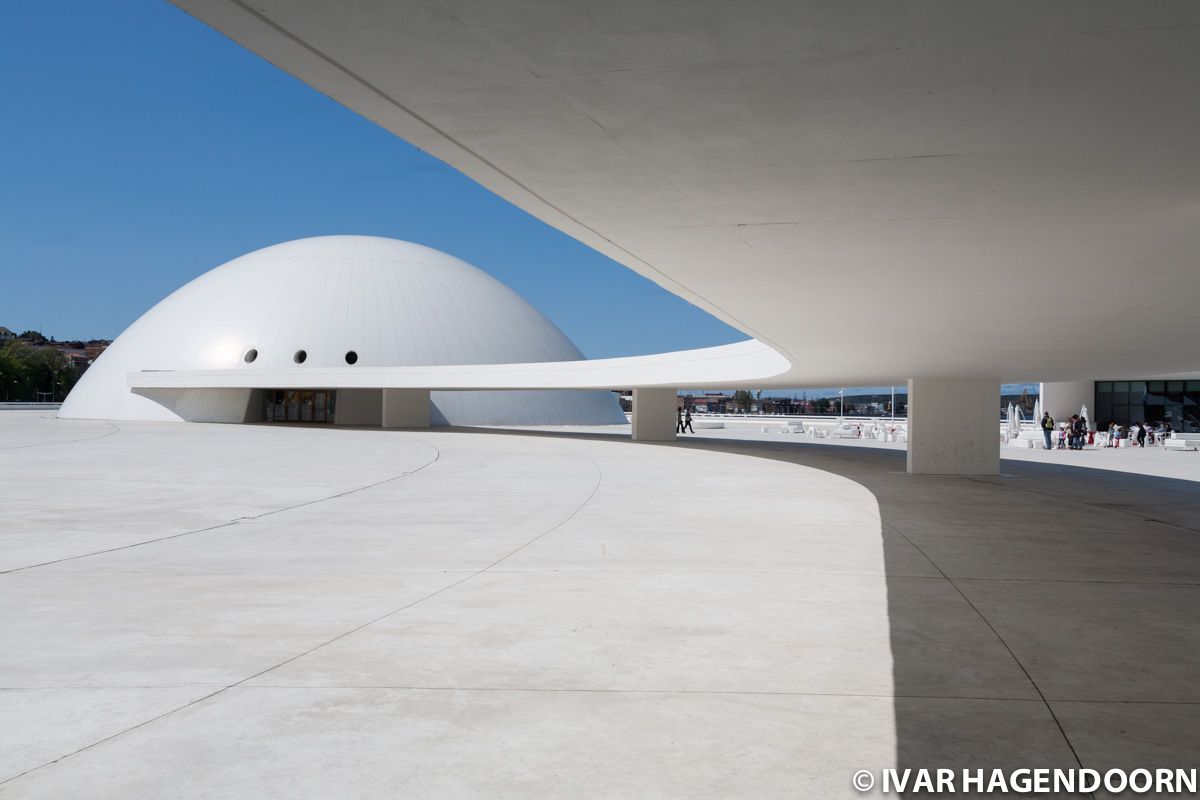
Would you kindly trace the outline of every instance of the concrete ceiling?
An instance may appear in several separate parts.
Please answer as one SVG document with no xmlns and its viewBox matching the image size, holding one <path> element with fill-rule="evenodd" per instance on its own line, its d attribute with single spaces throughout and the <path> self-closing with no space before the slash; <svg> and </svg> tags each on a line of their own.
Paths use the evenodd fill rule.
<svg viewBox="0 0 1200 800">
<path fill-rule="evenodd" d="M 890 382 L 916 376 L 981 376 L 1009 381 L 1082 379 L 1198 370 L 1200 361 L 1200 2 L 756 2 L 576 0 L 344 0 L 175 0 L 179 6 L 321 91 L 457 168 L 528 211 L 781 351 L 794 366 L 764 385 L 789 386 Z"/>
</svg>

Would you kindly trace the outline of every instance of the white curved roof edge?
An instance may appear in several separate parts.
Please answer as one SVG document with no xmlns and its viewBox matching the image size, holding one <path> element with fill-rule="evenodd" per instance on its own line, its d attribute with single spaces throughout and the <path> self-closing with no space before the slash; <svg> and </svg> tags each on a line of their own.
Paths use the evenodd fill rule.
<svg viewBox="0 0 1200 800">
<path fill-rule="evenodd" d="M 769 346 L 755 339 L 729 345 L 641 356 L 557 362 L 409 367 L 363 367 L 256 369 L 251 366 L 226 370 L 129 371 L 129 388 L 406 388 L 439 390 L 612 389 L 703 386 L 707 388 L 740 387 L 780 375 L 792 367 L 788 360 Z"/>
<path fill-rule="evenodd" d="M 290 2 L 286 0 L 173 0 L 177 5 L 319 91 L 432 155 L 526 211 L 783 353 L 797 368 L 772 383 L 779 387 L 883 384 L 930 376 L 1060 381 L 1093 380 L 1097 371 L 1128 375 L 1195 370 L 1194 350 L 1165 344 L 1199 337 L 1196 202 L 1200 179 L 1193 148 L 1200 129 L 1194 77 L 1200 67 L 1200 2 L 1086 4 L 1070 3 L 755 3 L 603 2 Z M 1119 292 L 1140 276 L 1167 290 Z M 1038 64 L 1037 77 L 1005 66 Z"/>
</svg>

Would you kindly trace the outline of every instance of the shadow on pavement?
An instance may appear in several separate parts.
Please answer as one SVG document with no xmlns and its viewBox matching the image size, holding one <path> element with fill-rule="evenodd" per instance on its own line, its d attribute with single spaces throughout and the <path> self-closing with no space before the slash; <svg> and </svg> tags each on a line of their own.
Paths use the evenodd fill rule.
<svg viewBox="0 0 1200 800">
<path fill-rule="evenodd" d="M 1200 761 L 1200 624 L 1200 486 L 1195 482 L 1065 465 L 1004 461 L 1004 477 L 907 476 L 903 451 L 807 443 L 750 441 L 696 437 L 652 446 L 700 449 L 783 461 L 827 471 L 864 485 L 878 500 L 886 575 L 893 668 L 898 767 L 915 769 L 1122 768 L 1192 768 Z M 629 441 L 619 434 L 470 429 L 472 433 Z"/>
</svg>

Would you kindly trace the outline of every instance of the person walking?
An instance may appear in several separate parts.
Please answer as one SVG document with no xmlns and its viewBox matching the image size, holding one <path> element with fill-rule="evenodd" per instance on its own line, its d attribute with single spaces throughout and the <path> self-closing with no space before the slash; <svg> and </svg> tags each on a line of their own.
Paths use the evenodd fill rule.
<svg viewBox="0 0 1200 800">
<path fill-rule="evenodd" d="M 1083 450 L 1086 442 L 1087 426 L 1086 419 L 1081 416 L 1076 416 L 1073 423 L 1074 443 L 1073 449 L 1078 450 Z"/>
<path fill-rule="evenodd" d="M 1054 420 L 1048 412 L 1045 412 L 1040 424 L 1044 435 L 1044 449 L 1049 450 L 1053 449 L 1052 444 L 1051 437 L 1055 427 Z"/>
<path fill-rule="evenodd" d="M 684 424 L 683 411 L 682 407 L 677 408 L 677 421 L 676 434 L 680 434 L 684 432 Z"/>
<path fill-rule="evenodd" d="M 1138 446 L 1144 448 L 1146 439 L 1146 428 L 1144 423 L 1139 422 L 1138 425 L 1136 437 Z"/>
<path fill-rule="evenodd" d="M 692 424 L 692 416 L 690 408 L 685 411 L 684 422 L 684 431 L 694 433 L 694 430 Z"/>
</svg>

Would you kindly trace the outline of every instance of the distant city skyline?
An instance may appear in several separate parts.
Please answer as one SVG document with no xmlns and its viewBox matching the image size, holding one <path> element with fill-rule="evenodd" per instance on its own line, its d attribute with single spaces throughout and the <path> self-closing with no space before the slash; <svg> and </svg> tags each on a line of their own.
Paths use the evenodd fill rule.
<svg viewBox="0 0 1200 800">
<path fill-rule="evenodd" d="M 897 395 L 907 394 L 907 383 L 893 385 L 878 386 L 812 387 L 800 387 L 792 389 L 767 389 L 762 391 L 762 397 L 807 399 L 819 399 L 838 396 L 839 391 L 844 391 L 847 397 L 853 395 L 857 396 L 873 394 L 889 394 L 893 389 Z M 1037 395 L 1040 391 L 1040 383 L 1018 383 L 1014 384 L 1001 384 L 1000 395 L 1019 395 L 1026 390 L 1030 395 Z M 680 389 L 681 394 L 709 391 L 702 388 Z M 733 390 L 723 390 L 727 393 Z M 752 390 L 755 387 L 746 387 Z"/>
</svg>

